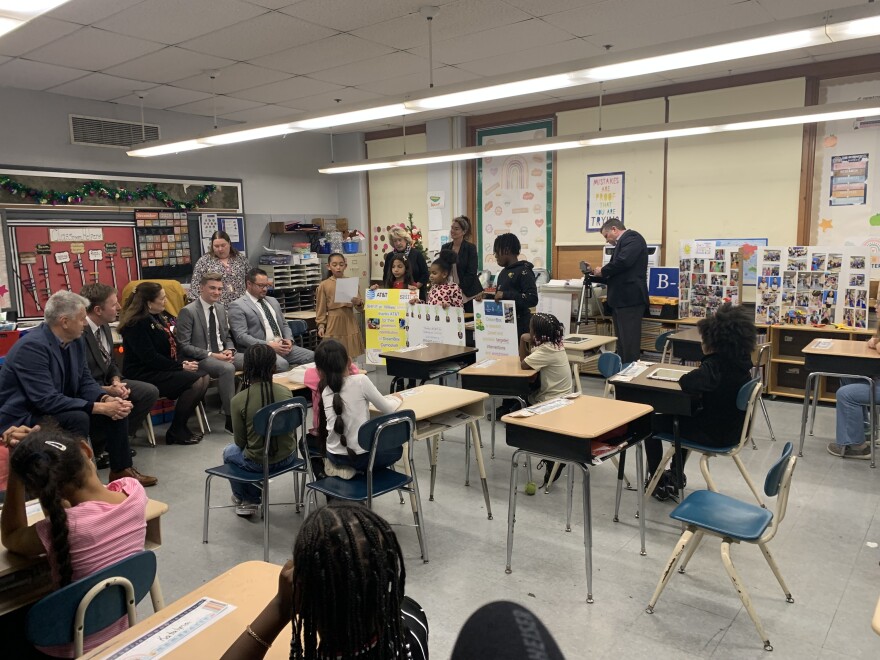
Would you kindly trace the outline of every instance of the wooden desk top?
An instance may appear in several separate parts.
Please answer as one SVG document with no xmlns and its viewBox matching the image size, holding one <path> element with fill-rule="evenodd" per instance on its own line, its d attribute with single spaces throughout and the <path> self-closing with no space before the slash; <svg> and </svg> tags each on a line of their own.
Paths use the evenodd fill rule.
<svg viewBox="0 0 880 660">
<path fill-rule="evenodd" d="M 875 349 L 868 349 L 866 341 L 831 339 L 832 344 L 830 348 L 824 349 L 816 348 L 815 344 L 822 339 L 815 339 L 802 350 L 802 353 L 810 355 L 817 355 L 837 357 L 854 357 L 872 360 L 880 359 L 880 353 Z"/>
<path fill-rule="evenodd" d="M 235 605 L 235 609 L 218 621 L 189 638 L 186 643 L 169 652 L 165 657 L 171 660 L 191 660 L 195 658 L 219 658 L 261 611 L 276 593 L 281 566 L 258 561 L 250 561 L 238 565 L 208 582 L 164 608 L 85 656 L 91 658 L 108 655 L 126 645 L 203 597 L 208 597 Z M 288 623 L 264 657 L 276 660 L 287 660 L 290 652 L 291 627 Z"/>
<path fill-rule="evenodd" d="M 469 366 L 459 372 L 460 375 L 467 376 L 506 377 L 519 378 L 532 378 L 537 372 L 532 369 L 521 369 L 519 356 L 489 356 L 487 359 L 496 361 L 492 364 L 484 367 L 480 366 L 481 362 Z"/>
<path fill-rule="evenodd" d="M 472 347 L 441 344 L 432 344 L 423 348 L 406 351 L 389 351 L 380 353 L 379 357 L 396 360 L 404 361 L 429 363 L 434 362 L 441 362 L 476 353 L 477 349 Z"/>
<path fill-rule="evenodd" d="M 833 333 L 846 334 L 873 335 L 875 331 L 872 329 L 861 329 L 845 327 L 839 328 L 830 324 L 820 326 L 806 325 L 780 324 L 775 324 L 768 326 L 757 326 L 760 327 L 768 327 L 776 331 L 781 331 L 790 330 L 798 332 L 812 332 Z"/>
<path fill-rule="evenodd" d="M 312 310 L 313 311 L 298 311 L 288 312 L 284 313 L 284 318 L 287 319 L 312 320 L 316 318 L 316 311 Z"/>
<path fill-rule="evenodd" d="M 417 421 L 462 408 L 471 404 L 485 400 L 489 395 L 485 393 L 471 390 L 430 384 L 426 384 L 410 390 L 405 391 L 414 393 L 404 397 L 399 410 L 412 410 L 415 414 Z"/>
<path fill-rule="evenodd" d="M 294 394 L 301 395 L 310 389 L 303 383 L 290 380 L 290 372 L 281 372 L 283 373 L 273 375 L 273 382 L 289 389 Z"/>
<path fill-rule="evenodd" d="M 608 335 L 598 335 L 573 334 L 564 336 L 563 347 L 566 351 L 574 351 L 583 352 L 590 351 L 617 341 L 617 337 Z M 564 340 L 571 338 L 586 338 L 586 340 L 575 343 Z"/>
<path fill-rule="evenodd" d="M 677 392 L 681 392 L 681 388 L 678 382 L 654 379 L 648 378 L 652 373 L 658 369 L 670 369 L 678 371 L 687 372 L 692 371 L 698 367 L 664 364 L 657 364 L 650 367 L 642 373 L 634 378 L 630 381 L 615 381 L 612 376 L 611 382 L 617 387 L 636 387 L 644 389 L 667 390 Z"/>
<path fill-rule="evenodd" d="M 546 413 L 529 417 L 515 417 L 509 414 L 501 419 L 509 425 L 550 432 L 575 438 L 588 439 L 595 438 L 652 412 L 653 408 L 647 405 L 585 395 L 573 400 L 572 405 Z"/>
<path fill-rule="evenodd" d="M 669 339 L 673 341 L 679 341 L 697 343 L 702 343 L 702 339 L 699 331 L 696 327 L 693 327 L 678 331 L 674 334 L 669 336 Z"/>
</svg>

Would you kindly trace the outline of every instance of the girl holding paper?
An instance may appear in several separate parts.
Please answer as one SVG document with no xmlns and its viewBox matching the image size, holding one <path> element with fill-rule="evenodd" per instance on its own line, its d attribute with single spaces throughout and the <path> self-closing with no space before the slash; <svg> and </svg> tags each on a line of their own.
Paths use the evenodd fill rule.
<svg viewBox="0 0 880 660">
<path fill-rule="evenodd" d="M 336 292 L 337 280 L 343 278 L 347 264 L 344 256 L 339 253 L 334 253 L 329 256 L 328 263 L 329 276 L 316 288 L 316 321 L 319 338 L 332 338 L 344 345 L 350 358 L 354 358 L 365 353 L 365 344 L 354 315 L 354 308 L 363 309 L 363 299 L 357 294 L 348 302 L 336 302 Z"/>
</svg>

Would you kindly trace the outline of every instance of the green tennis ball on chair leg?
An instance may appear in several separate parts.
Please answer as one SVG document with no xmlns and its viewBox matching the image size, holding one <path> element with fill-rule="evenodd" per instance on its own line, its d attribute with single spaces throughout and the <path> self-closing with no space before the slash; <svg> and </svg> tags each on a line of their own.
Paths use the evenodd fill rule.
<svg viewBox="0 0 880 660">
<path fill-rule="evenodd" d="M 525 491 L 526 495 L 531 496 L 535 495 L 537 491 L 537 484 L 534 482 L 528 482 L 525 487 Z"/>
</svg>

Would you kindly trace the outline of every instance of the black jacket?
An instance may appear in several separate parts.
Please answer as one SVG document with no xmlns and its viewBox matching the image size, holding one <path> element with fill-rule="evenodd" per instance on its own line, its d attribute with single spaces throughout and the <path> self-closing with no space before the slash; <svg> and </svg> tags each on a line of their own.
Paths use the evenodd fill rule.
<svg viewBox="0 0 880 660">
<path fill-rule="evenodd" d="M 608 264 L 602 266 L 602 277 L 592 277 L 594 281 L 606 283 L 608 288 L 607 303 L 612 309 L 648 305 L 647 275 L 648 255 L 646 242 L 642 235 L 633 230 L 626 230 L 621 236 Z"/>
<path fill-rule="evenodd" d="M 429 277 L 429 270 L 424 256 L 422 252 L 414 247 L 411 247 L 407 260 L 409 264 L 414 282 L 423 284 L 419 290 L 419 295 L 422 300 L 426 300 L 426 288 Z M 394 250 L 385 255 L 383 269 L 383 284 L 389 279 L 390 273 L 390 261 L 395 252 Z"/>
<path fill-rule="evenodd" d="M 477 275 L 478 260 L 477 249 L 473 243 L 467 241 L 463 241 L 458 252 L 456 265 L 459 281 L 459 285 L 465 297 L 473 297 L 483 291 Z M 446 249 L 453 250 L 453 243 L 450 242 L 443 245 L 441 249 Z"/>
<path fill-rule="evenodd" d="M 517 317 L 517 330 L 520 335 L 529 332 L 529 327 L 531 316 L 530 308 L 536 306 L 538 302 L 538 293 L 532 264 L 527 261 L 519 261 L 501 270 L 497 278 L 497 290 L 502 292 L 504 300 L 513 300 L 515 304 Z"/>
<path fill-rule="evenodd" d="M 182 370 L 182 355 L 175 339 L 175 347 L 178 355 L 177 359 L 171 358 L 171 347 L 168 335 L 157 320 L 153 316 L 149 315 L 121 330 L 124 351 L 123 358 L 123 371 L 127 377 L 142 380 L 149 380 L 149 374 L 156 372 L 174 372 Z"/>
<path fill-rule="evenodd" d="M 738 362 L 723 358 L 718 354 L 713 353 L 703 358 L 700 367 L 682 376 L 679 382 L 682 391 L 693 394 L 702 394 L 702 408 L 699 413 L 689 420 L 698 432 L 695 440 L 716 446 L 729 446 L 738 442 L 740 438 L 745 412 L 737 408 L 736 401 L 740 388 L 751 379 L 751 370 L 752 366 L 750 358 Z M 683 429 L 682 435 L 687 436 Z"/>
</svg>

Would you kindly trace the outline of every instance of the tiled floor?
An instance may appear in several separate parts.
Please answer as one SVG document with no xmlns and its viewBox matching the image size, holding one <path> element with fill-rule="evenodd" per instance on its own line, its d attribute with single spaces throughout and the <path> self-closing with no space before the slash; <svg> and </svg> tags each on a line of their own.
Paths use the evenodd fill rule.
<svg viewBox="0 0 880 660">
<path fill-rule="evenodd" d="M 496 460 L 488 460 L 488 426 L 483 424 L 493 519 L 488 521 L 474 463 L 471 486 L 465 488 L 463 431 L 451 432 L 441 446 L 435 502 L 428 502 L 428 452 L 416 447 L 431 562 L 421 563 L 415 529 L 400 526 L 398 534 L 407 559 L 408 593 L 421 603 L 430 617 L 432 657 L 447 658 L 463 621 L 481 604 L 498 599 L 511 599 L 532 608 L 551 630 L 567 657 L 736 658 L 880 658 L 880 641 L 869 625 L 880 591 L 880 523 L 877 519 L 880 469 L 872 470 L 868 462 L 838 460 L 824 451 L 834 424 L 833 408 L 819 409 L 815 438 L 808 438 L 805 457 L 797 462 L 787 516 L 771 546 L 796 602 L 788 605 L 756 546 L 733 547 L 732 555 L 776 650 L 768 657 L 721 564 L 717 540 L 706 540 L 683 576 L 676 573 L 651 616 L 643 611 L 679 533 L 667 515 L 674 505 L 650 500 L 647 506 L 647 557 L 640 557 L 634 493 L 625 492 L 620 523 L 613 523 L 614 472 L 610 465 L 592 469 L 595 604 L 586 604 L 581 506 L 575 498 L 572 533 L 564 532 L 564 490 L 519 499 L 512 575 L 505 574 L 507 500 L 511 450 L 505 445 L 503 427 L 498 430 Z M 221 450 L 231 437 L 221 432 L 210 435 L 200 445 L 147 448 L 140 439 L 136 466 L 161 480 L 149 494 L 172 505 L 163 522 L 163 545 L 159 552 L 160 572 L 167 603 L 237 563 L 262 557 L 260 523 L 237 518 L 231 509 L 213 512 L 208 546 L 201 543 L 204 468 L 221 463 Z M 780 400 L 767 402 L 778 441 L 772 444 L 762 416 L 754 423 L 758 450 L 745 449 L 742 455 L 753 477 L 759 482 L 786 440 L 797 441 L 801 406 Z M 290 507 L 272 507 L 270 560 L 280 564 L 287 558 L 302 518 Z M 723 492 L 750 500 L 751 496 L 731 461 L 713 461 L 713 474 Z M 377 499 L 375 508 L 392 522 L 412 523 L 409 508 L 392 495 Z M 273 483 L 275 501 L 293 497 L 289 481 Z M 216 479 L 213 502 L 229 501 L 228 486 Z M 585 394 L 601 394 L 601 381 L 583 378 Z M 696 460 L 688 468 L 692 487 L 702 486 Z M 380 371 L 371 375 L 385 392 L 389 381 Z M 220 416 L 213 415 L 215 427 L 221 428 Z"/>
</svg>

